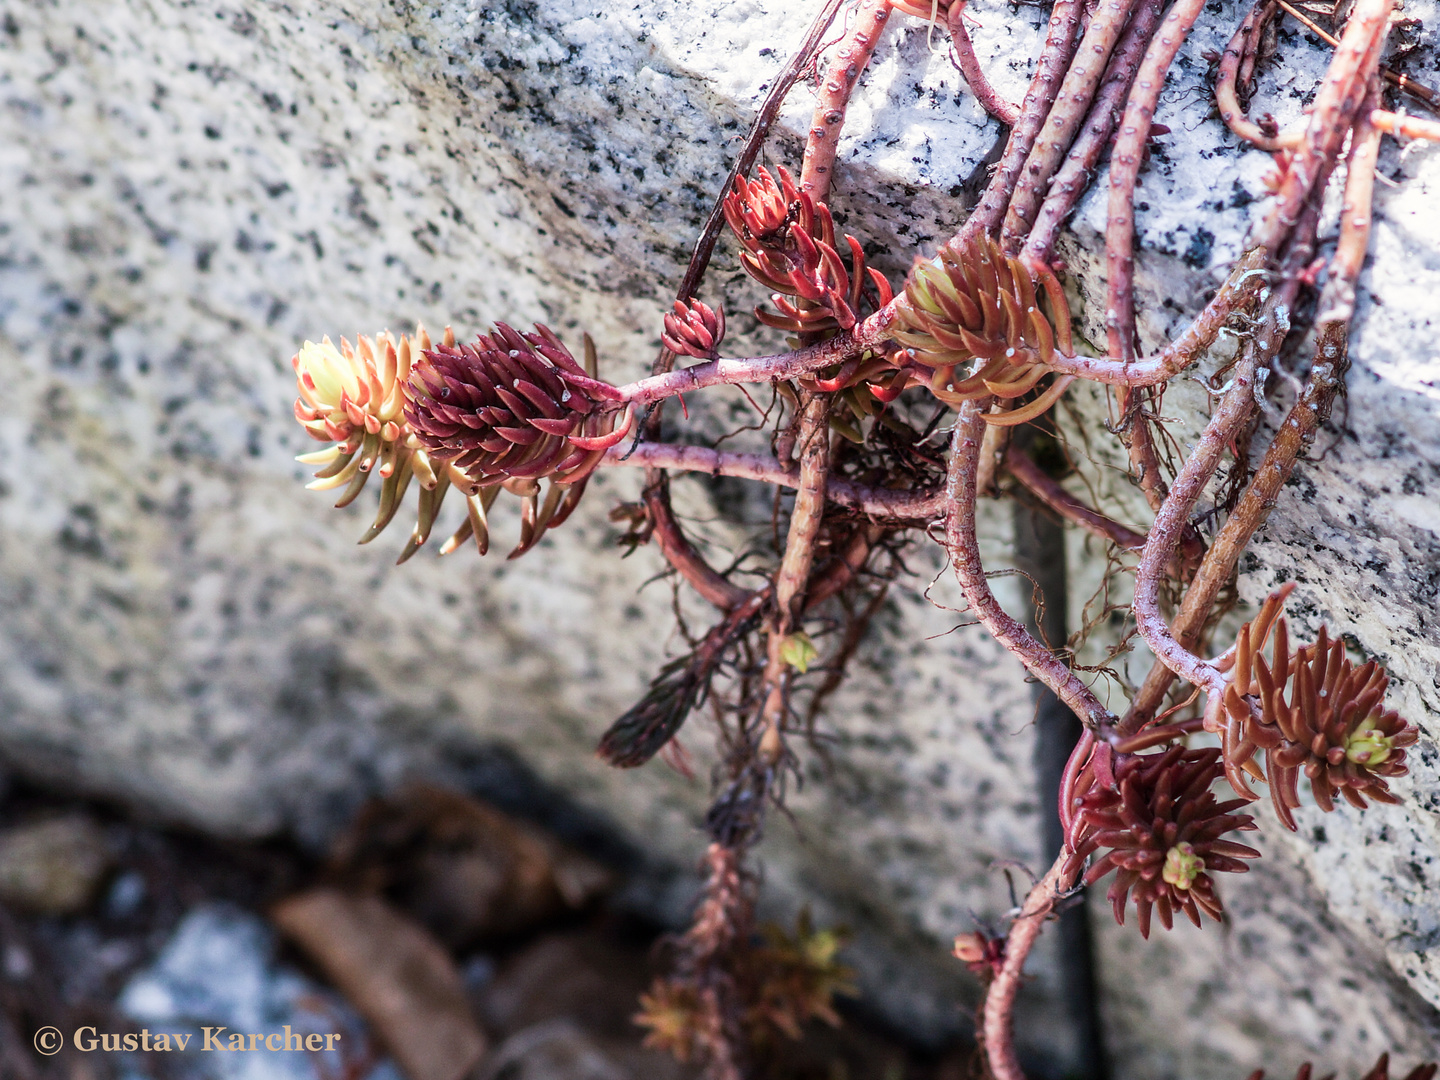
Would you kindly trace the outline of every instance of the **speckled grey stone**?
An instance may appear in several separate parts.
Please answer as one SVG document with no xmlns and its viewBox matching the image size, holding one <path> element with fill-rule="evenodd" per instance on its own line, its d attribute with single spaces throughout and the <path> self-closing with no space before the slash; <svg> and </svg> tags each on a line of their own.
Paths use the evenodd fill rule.
<svg viewBox="0 0 1440 1080">
<path fill-rule="evenodd" d="M 324 837 L 364 795 L 504 749 L 640 849 L 647 869 L 632 901 L 672 920 L 684 911 L 707 790 L 658 765 L 620 774 L 593 758 L 594 739 L 682 644 L 652 550 L 621 560 L 605 512 L 639 488 L 625 469 L 597 476 L 577 516 L 520 562 L 465 553 L 393 567 L 405 524 L 358 550 L 370 500 L 339 513 L 304 488 L 288 358 L 301 339 L 425 323 L 472 334 L 493 319 L 548 322 L 570 341 L 591 332 L 612 380 L 641 373 L 657 345 L 659 310 L 758 101 L 803 28 L 790 3 L 744 0 L 694 7 L 669 3 L 310 4 L 57 0 L 8 8 L 0 21 L 0 413 L 0 754 L 30 772 L 220 832 Z M 764 850 L 768 903 L 787 917 L 801 902 L 857 931 L 852 956 L 871 1004 L 919 1037 L 938 1042 L 965 1028 L 977 989 L 945 955 L 948 937 L 1010 906 L 999 860 L 1039 865 L 1027 689 L 1014 662 L 966 621 L 951 583 L 920 593 L 941 565 L 922 540 L 828 719 L 828 766 L 809 754 L 793 823 L 773 819 Z M 1425 952 L 1440 917 L 1421 880 L 1440 845 L 1428 803 L 1435 754 L 1424 742 L 1403 808 L 1305 822 L 1300 838 L 1266 837 L 1276 856 L 1230 891 L 1229 930 L 1139 943 L 1128 930 L 1102 929 L 1100 956 L 1116 1076 L 1233 1077 L 1325 1050 L 1342 1069 L 1388 1038 L 1402 1051 L 1434 1044 L 1436 984 Z M 1308 577 L 1299 596 L 1393 666 L 1408 715 L 1436 725 L 1435 565 L 1434 331 L 1440 253 L 1432 210 L 1440 159 L 1421 149 L 1385 161 L 1401 186 L 1386 195 L 1365 299 L 1344 443 L 1298 473 L 1240 582 L 1252 601 L 1280 574 Z M 920 22 L 897 19 L 855 101 L 842 145 L 835 213 L 893 276 L 950 232 L 997 136 Z M 1267 163 L 1208 119 L 1201 52 L 1221 45 L 1240 15 L 1219 4 L 1186 52 L 1158 119 L 1171 126 L 1142 185 L 1141 331 L 1152 341 L 1169 332 L 1238 249 Z M 977 3 L 975 38 L 1003 93 L 1022 93 L 1040 12 Z M 1071 1054 L 1054 1024 L 1054 960 L 1042 947 L 1019 1029 L 1036 1067 L 1058 1074 Z M 736 486 L 680 480 L 676 501 L 718 548 L 742 541 Z M 1293 36 L 1260 105 L 1286 120 L 1324 63 L 1320 50 Z M 703 296 L 727 302 L 736 350 L 766 340 L 744 313 L 758 298 L 723 247 Z M 1066 246 L 1094 334 L 1100 200 L 1091 195 Z M 810 106 L 802 90 L 786 108 L 765 160 L 794 164 Z M 1207 401 L 1197 385 L 1177 384 L 1166 404 L 1194 430 Z M 988 558 L 1003 567 L 1010 519 L 1002 507 L 982 522 Z M 718 393 L 698 424 L 719 432 L 747 407 Z M 714 758 L 701 725 L 684 737 L 702 776 Z M 1137 506 L 1117 472 L 1097 469 L 1109 499 Z M 1366 1002 L 1354 1032 L 1325 1029 Z M 1076 568 L 1077 595 L 1099 570 L 1094 558 Z M 1313 1021 L 1295 1020 L 1298 991 L 1314 1000 Z M 1420 62 L 1434 65 L 1434 31 L 1426 28 Z M 1013 578 L 997 580 L 1006 604 L 1020 602 Z M 499 510 L 499 553 L 516 525 Z"/>
</svg>

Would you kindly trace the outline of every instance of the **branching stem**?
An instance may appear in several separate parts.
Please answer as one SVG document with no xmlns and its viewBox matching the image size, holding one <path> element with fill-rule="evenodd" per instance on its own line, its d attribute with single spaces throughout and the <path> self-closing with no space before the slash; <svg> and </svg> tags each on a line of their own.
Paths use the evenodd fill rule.
<svg viewBox="0 0 1440 1080">
<path fill-rule="evenodd" d="M 981 561 L 975 529 L 976 477 L 978 459 L 985 428 L 983 414 L 989 400 L 981 399 L 961 403 L 952 436 L 946 487 L 945 541 L 959 585 L 974 615 L 997 641 L 1017 657 L 1030 673 L 1046 685 L 1093 729 L 1108 731 L 1114 717 L 1069 667 L 1004 610 L 992 593 Z"/>
<path fill-rule="evenodd" d="M 1022 982 L 1025 962 L 1058 900 L 1075 887 L 1074 875 L 1065 874 L 1069 853 L 1063 850 L 1048 872 L 1029 892 L 1007 935 L 1003 965 L 989 986 L 983 1006 L 981 1038 L 989 1067 L 996 1080 L 1026 1080 L 1015 1051 L 1013 1035 L 1015 1001 Z"/>
</svg>

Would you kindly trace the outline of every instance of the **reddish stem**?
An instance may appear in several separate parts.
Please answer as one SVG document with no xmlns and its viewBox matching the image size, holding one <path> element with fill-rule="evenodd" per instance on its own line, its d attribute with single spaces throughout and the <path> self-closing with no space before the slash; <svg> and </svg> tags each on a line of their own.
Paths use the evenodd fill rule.
<svg viewBox="0 0 1440 1080">
<path fill-rule="evenodd" d="M 1271 136 L 1250 120 L 1240 102 L 1240 71 L 1243 61 L 1254 54 L 1261 31 L 1277 6 L 1277 0 L 1257 0 L 1227 45 L 1218 70 L 1214 92 L 1217 106 L 1222 119 L 1234 134 L 1261 149 L 1272 152 L 1298 145 L 1300 133 Z"/>
<path fill-rule="evenodd" d="M 1126 550 L 1140 550 L 1145 542 L 1145 536 L 1118 523 L 1093 510 L 1072 495 L 1058 482 L 1042 471 L 1027 454 L 1011 446 L 1006 454 L 1005 463 L 1006 470 L 1045 505 L 1061 517 L 1076 524 L 1102 539 L 1112 542 Z"/>
<path fill-rule="evenodd" d="M 963 15 L 968 0 L 953 0 L 947 12 L 947 24 L 952 42 L 952 59 L 973 95 L 989 115 L 1009 128 L 1015 124 L 1020 114 L 1020 108 L 1000 95 L 989 82 L 975 54 L 972 41 L 964 24 Z"/>
<path fill-rule="evenodd" d="M 1131 13 L 1135 0 L 1100 0 L 1066 73 L 1058 93 L 1021 171 L 1003 223 L 1002 244 L 1008 253 L 1018 250 L 1044 197 L 1054 173 L 1060 166 L 1087 114 L 1110 57 Z"/>
<path fill-rule="evenodd" d="M 981 1037 L 987 1061 L 996 1080 L 1026 1080 L 1015 1051 L 1013 1036 L 1015 999 L 1024 980 L 1023 971 L 1025 962 L 1058 900 L 1074 887 L 1079 867 L 1067 875 L 1066 866 L 1070 852 L 1063 850 L 1047 873 L 1031 890 L 1006 936 L 1004 962 L 988 988 L 983 1007 Z"/>
<path fill-rule="evenodd" d="M 727 610 L 745 601 L 750 595 L 749 591 L 731 582 L 714 570 L 692 546 L 675 520 L 669 506 L 663 472 L 659 481 L 647 487 L 644 496 L 653 529 L 652 534 L 668 563 L 705 599 L 717 607 Z"/>
<path fill-rule="evenodd" d="M 1369 115 L 1369 123 L 1379 130 L 1399 137 L 1440 141 L 1440 122 L 1427 120 L 1374 108 Z"/>
<path fill-rule="evenodd" d="M 947 478 L 946 543 L 959 584 L 974 615 L 994 637 L 1022 662 L 1026 669 L 1049 688 L 1092 728 L 1108 731 L 1114 717 L 1069 667 L 1003 610 L 990 589 L 980 556 L 975 527 L 976 477 L 978 458 L 986 426 L 982 415 L 990 402 L 984 399 L 962 402 L 955 422 Z"/>
<path fill-rule="evenodd" d="M 830 63 L 815 106 L 804 154 L 799 190 L 810 192 L 817 201 L 824 201 L 829 188 L 839 139 L 851 93 L 868 61 L 890 14 L 891 0 L 862 0 L 854 13 L 853 22 Z"/>
<path fill-rule="evenodd" d="M 1378 64 L 1378 52 L 1385 35 L 1393 0 L 1357 0 L 1326 74 L 1317 92 L 1303 142 L 1292 155 L 1269 213 L 1254 232 L 1255 242 L 1273 251 L 1278 248 L 1298 220 L 1306 202 L 1327 162 L 1334 162 L 1369 83 L 1362 71 L 1374 71 L 1370 57 Z"/>
<path fill-rule="evenodd" d="M 1060 228 L 1088 186 L 1099 158 L 1108 146 L 1125 101 L 1163 10 L 1162 0 L 1147 0 L 1134 13 L 1108 64 L 1105 75 L 1082 131 L 1072 147 L 1064 165 L 1056 175 L 1029 235 L 1024 250 L 1025 257 L 1047 263 Z"/>
<path fill-rule="evenodd" d="M 1159 661 L 1172 671 L 1212 694 L 1222 693 L 1226 678 L 1212 666 L 1194 655 L 1178 641 L 1160 613 L 1159 588 L 1196 500 L 1216 471 L 1226 447 L 1255 410 L 1255 377 L 1258 355 L 1271 356 L 1278 347 L 1284 334 L 1275 326 L 1273 305 L 1268 305 L 1254 348 L 1247 347 L 1232 371 L 1231 384 L 1178 475 L 1148 535 L 1136 576 L 1133 606 L 1139 631 Z M 1121 731 L 1129 734 L 1132 721 L 1128 718 Z"/>
<path fill-rule="evenodd" d="M 1204 5 L 1205 0 L 1177 0 L 1146 52 L 1127 102 L 1112 154 L 1106 240 L 1107 270 L 1106 323 L 1109 353 L 1124 360 L 1134 355 L 1135 335 L 1133 301 L 1134 191 L 1152 119 L 1169 67 Z"/>
<path fill-rule="evenodd" d="M 960 239 L 970 241 L 985 233 L 994 233 L 1002 221 L 1020 172 L 1054 100 L 1064 73 L 1075 51 L 1082 7 L 1081 0 L 1056 0 L 1051 11 L 1048 34 L 1016 123 L 1012 129 L 1002 159 L 978 204 L 960 231 Z"/>
</svg>

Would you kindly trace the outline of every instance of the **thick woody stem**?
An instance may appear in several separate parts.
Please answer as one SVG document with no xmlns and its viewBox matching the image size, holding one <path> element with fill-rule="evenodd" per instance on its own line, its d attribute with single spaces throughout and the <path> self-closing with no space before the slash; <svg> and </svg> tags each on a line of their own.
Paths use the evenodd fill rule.
<svg viewBox="0 0 1440 1080">
<path fill-rule="evenodd" d="M 997 230 L 1003 219 L 1020 172 L 1054 100 L 1064 74 L 1074 54 L 1083 0 L 1057 0 L 1052 8 L 1047 39 L 1001 160 L 990 182 L 974 210 L 959 232 L 963 242 Z"/>
<path fill-rule="evenodd" d="M 1017 481 L 1055 513 L 1100 538 L 1113 543 L 1125 550 L 1141 550 L 1145 541 L 1145 536 L 1115 522 L 1087 506 L 1068 492 L 1060 483 L 1044 473 L 1026 453 L 1011 445 L 1005 457 L 1005 468 Z"/>
<path fill-rule="evenodd" d="M 959 408 L 952 437 L 946 488 L 947 504 L 945 541 L 959 584 L 973 614 L 996 640 L 1017 657 L 1030 673 L 1046 685 L 1090 728 L 1108 732 L 1114 717 L 1067 665 L 1029 633 L 1024 626 L 1004 611 L 991 591 L 980 557 L 975 529 L 976 477 L 978 459 L 986 425 L 982 416 L 989 403 L 983 399 L 963 402 Z"/>
<path fill-rule="evenodd" d="M 1021 171 L 1003 223 L 1002 245 L 1008 253 L 1018 250 L 1049 187 L 1051 178 L 1060 166 L 1086 116 L 1109 59 L 1130 15 L 1135 0 L 1102 0 L 1091 19 L 1062 82 L 1060 89 Z"/>
<path fill-rule="evenodd" d="M 1058 900 L 1073 888 L 1078 869 L 1067 876 L 1065 871 L 1069 853 L 1063 849 L 1047 874 L 1030 890 L 1006 937 L 1004 963 L 988 988 L 983 1006 L 981 1038 L 987 1061 L 995 1080 L 1026 1080 L 1013 1045 L 1014 1007 L 1019 989 L 1024 980 L 1023 971 L 1025 962 Z"/>
<path fill-rule="evenodd" d="M 1205 0 L 1177 0 L 1148 48 L 1127 102 L 1112 155 L 1106 238 L 1107 274 L 1106 324 L 1109 354 L 1123 359 L 1133 356 L 1135 334 L 1133 300 L 1134 193 L 1146 140 L 1150 132 L 1152 119 L 1169 67 L 1203 7 Z"/>
<path fill-rule="evenodd" d="M 1015 124 L 1020 114 L 1019 107 L 999 95 L 987 78 L 977 58 L 962 16 L 968 0 L 953 0 L 947 12 L 947 24 L 952 42 L 952 59 L 973 95 L 989 115 L 1009 128 Z"/>
<path fill-rule="evenodd" d="M 1292 148 L 1299 143 L 1299 135 L 1270 136 L 1249 119 L 1239 99 L 1241 89 L 1239 76 L 1243 60 L 1255 53 L 1261 31 L 1277 7 L 1278 0 L 1257 0 L 1227 45 L 1218 70 L 1215 87 L 1215 99 L 1222 119 L 1234 134 L 1261 149 L 1272 152 Z"/>
<path fill-rule="evenodd" d="M 1024 247 L 1025 256 L 1043 263 L 1048 261 L 1056 238 L 1066 219 L 1088 186 L 1099 158 L 1108 146 L 1125 101 L 1163 10 L 1163 0 L 1145 0 L 1134 13 L 1112 55 L 1083 129 L 1072 147 L 1064 165 L 1056 175 Z"/>
<path fill-rule="evenodd" d="M 853 22 L 830 64 L 816 102 L 803 160 L 799 189 L 811 193 L 817 201 L 823 201 L 829 189 L 834 161 L 850 95 L 869 59 L 890 14 L 891 0 L 862 0 L 853 15 Z"/>
</svg>

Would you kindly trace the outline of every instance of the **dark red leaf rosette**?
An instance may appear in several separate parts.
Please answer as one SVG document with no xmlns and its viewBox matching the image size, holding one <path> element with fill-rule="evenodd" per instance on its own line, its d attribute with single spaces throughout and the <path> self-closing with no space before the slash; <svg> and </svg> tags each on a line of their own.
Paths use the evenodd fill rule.
<svg viewBox="0 0 1440 1080">
<path fill-rule="evenodd" d="M 411 374 L 406 417 L 418 443 L 433 456 L 451 464 L 478 489 L 509 480 L 534 481 L 549 477 L 559 484 L 574 484 L 588 477 L 606 450 L 625 438 L 634 416 L 615 387 L 589 376 L 549 328 L 537 325 L 535 334 L 523 334 L 500 322 L 490 335 L 481 335 L 474 343 L 430 350 Z"/>
<path fill-rule="evenodd" d="M 1210 875 L 1215 872 L 1243 872 L 1249 868 L 1240 860 L 1260 857 L 1256 849 L 1221 838 L 1226 832 L 1255 829 L 1252 817 L 1232 812 L 1245 805 L 1245 800 L 1218 801 L 1209 789 L 1224 774 L 1218 749 L 1173 747 L 1161 753 L 1121 755 L 1112 764 L 1108 745 L 1096 751 L 1108 759 L 1088 764 L 1078 783 L 1071 846 L 1074 871 L 1090 855 L 1103 851 L 1086 872 L 1084 882 L 1090 886 L 1113 871 L 1117 873 L 1108 893 L 1118 922 L 1123 925 L 1127 900 L 1134 898 L 1141 935 L 1148 937 L 1153 910 L 1168 930 L 1178 910 L 1199 927 L 1201 911 L 1218 920 L 1223 910 Z M 1107 764 L 1113 767 L 1113 783 L 1106 783 Z"/>
</svg>

